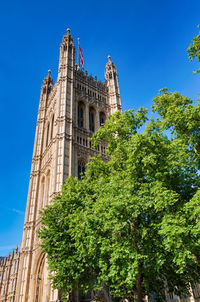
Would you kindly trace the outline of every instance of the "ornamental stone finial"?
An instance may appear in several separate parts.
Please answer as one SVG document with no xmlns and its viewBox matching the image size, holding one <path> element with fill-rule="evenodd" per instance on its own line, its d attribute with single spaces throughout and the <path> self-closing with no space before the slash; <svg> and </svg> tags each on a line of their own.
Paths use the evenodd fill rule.
<svg viewBox="0 0 200 302">
<path fill-rule="evenodd" d="M 70 44 L 70 46 L 73 46 L 73 39 L 70 33 L 70 29 L 68 28 L 67 27 L 67 32 L 64 36 L 62 42 L 62 46 L 64 44 L 65 45 Z"/>
<path fill-rule="evenodd" d="M 49 76 L 51 74 L 51 70 L 49 68 L 48 72 Z"/>
<path fill-rule="evenodd" d="M 111 60 L 111 56 L 109 54 L 108 56 L 108 60 L 110 61 Z"/>
</svg>

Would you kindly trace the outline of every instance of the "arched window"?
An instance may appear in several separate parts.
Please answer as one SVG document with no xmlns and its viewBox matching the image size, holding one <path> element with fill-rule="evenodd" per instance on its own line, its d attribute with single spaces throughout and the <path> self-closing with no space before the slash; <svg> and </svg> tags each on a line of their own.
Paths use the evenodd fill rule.
<svg viewBox="0 0 200 302">
<path fill-rule="evenodd" d="M 100 126 L 104 124 L 105 124 L 106 118 L 105 113 L 104 112 L 100 112 L 99 118 L 100 122 Z"/>
<path fill-rule="evenodd" d="M 46 148 L 48 146 L 49 138 L 49 121 L 47 125 L 46 138 Z"/>
<path fill-rule="evenodd" d="M 54 115 L 53 113 L 51 120 L 51 132 L 50 139 L 54 138 L 53 137 L 54 121 Z"/>
<path fill-rule="evenodd" d="M 78 126 L 79 128 L 83 128 L 84 126 L 84 106 L 83 102 L 79 102 L 78 105 Z"/>
<path fill-rule="evenodd" d="M 78 178 L 80 181 L 85 172 L 85 161 L 81 159 L 81 160 L 78 161 Z"/>
<path fill-rule="evenodd" d="M 93 107 L 90 107 L 89 112 L 89 130 L 93 132 L 95 131 L 95 111 Z"/>
</svg>

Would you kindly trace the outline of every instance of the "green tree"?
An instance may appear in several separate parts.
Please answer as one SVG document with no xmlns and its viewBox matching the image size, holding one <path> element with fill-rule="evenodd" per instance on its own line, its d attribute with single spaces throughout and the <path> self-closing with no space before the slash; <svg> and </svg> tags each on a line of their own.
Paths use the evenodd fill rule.
<svg viewBox="0 0 200 302">
<path fill-rule="evenodd" d="M 193 61 L 195 58 L 199 63 L 200 61 L 200 32 L 198 35 L 193 38 L 192 45 L 191 43 L 187 50 L 188 51 L 188 55 L 190 59 L 190 61 Z M 200 72 L 200 69 L 199 69 L 195 72 Z M 200 25 L 197 26 L 200 27 Z"/>
<path fill-rule="evenodd" d="M 147 109 L 140 109 L 135 113 L 131 110 L 123 113 L 117 112 L 95 134 L 92 141 L 95 148 L 103 142 L 107 143 L 107 161 L 103 161 L 100 156 L 94 156 L 88 164 L 86 174 L 80 182 L 77 178 L 69 177 L 62 188 L 62 192 L 55 199 L 52 205 L 46 207 L 42 214 L 42 226 L 39 235 L 42 240 L 41 246 L 43 251 L 47 256 L 52 281 L 55 287 L 63 291 L 64 296 L 78 289 L 84 292 L 94 289 L 98 290 L 107 286 L 114 302 L 123 298 L 128 300 L 141 302 L 145 295 L 151 296 L 154 292 L 158 301 L 165 300 L 165 289 L 179 295 L 188 295 L 190 286 L 200 281 L 200 188 L 199 172 L 200 166 L 200 105 L 176 92 L 172 94 L 163 88 L 154 99 L 153 110 L 159 114 L 159 119 L 147 121 Z M 146 129 L 142 132 L 140 128 L 146 121 Z"/>
<path fill-rule="evenodd" d="M 88 165 L 87 175 L 80 182 L 75 178 L 70 177 L 62 189 L 62 193 L 56 197 L 54 203 L 43 211 L 42 223 L 44 226 L 40 232 L 42 240 L 42 249 L 47 255 L 50 271 L 55 273 L 51 277 L 56 287 L 63 290 L 65 294 L 78 288 L 86 292 L 91 288 L 100 289 L 105 283 L 109 288 L 113 299 L 125 298 L 131 301 L 136 300 L 141 302 L 145 295 L 156 293 L 157 300 L 163 300 L 165 295 L 164 290 L 168 286 L 169 291 L 179 294 L 188 294 L 190 285 L 200 280 L 200 269 L 198 260 L 200 255 L 200 224 L 199 220 L 200 208 L 199 196 L 198 155 L 193 149 L 193 143 L 197 148 L 198 138 L 188 141 L 185 137 L 185 131 L 182 135 L 173 123 L 176 119 L 169 121 L 167 117 L 171 106 L 174 102 L 173 95 L 165 91 L 156 98 L 154 108 L 161 114 L 162 119 L 155 121 L 150 121 L 144 133 L 138 133 L 138 129 L 144 123 L 146 110 L 140 110 L 134 114 L 132 110 L 122 113 L 118 112 L 94 135 L 93 142 L 95 148 L 102 141 L 107 141 L 107 150 L 109 161 L 104 162 L 99 156 L 93 157 Z M 176 111 L 177 122 L 187 110 L 183 108 Z M 169 138 L 162 133 L 167 129 L 173 128 L 173 133 Z M 160 110 L 162 101 L 165 105 L 165 117 Z M 192 113 L 196 107 L 189 102 Z"/>
</svg>

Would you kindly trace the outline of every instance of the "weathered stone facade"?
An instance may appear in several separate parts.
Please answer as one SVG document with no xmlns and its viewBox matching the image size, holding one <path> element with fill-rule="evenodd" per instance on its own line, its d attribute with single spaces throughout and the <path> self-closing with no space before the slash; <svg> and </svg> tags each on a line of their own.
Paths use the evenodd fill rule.
<svg viewBox="0 0 200 302">
<path fill-rule="evenodd" d="M 92 150 L 91 145 L 88 139 L 112 113 L 117 110 L 121 110 L 121 104 L 117 72 L 114 65 L 109 57 L 106 65 L 105 82 L 97 81 L 96 77 L 89 76 L 87 72 L 83 72 L 75 63 L 75 48 L 69 28 L 63 38 L 60 48 L 60 54 L 57 80 L 54 86 L 49 70 L 48 76 L 44 79 L 41 92 L 36 129 L 34 149 L 33 154 L 29 188 L 23 234 L 20 252 L 13 255 L 19 259 L 18 272 L 15 283 L 16 290 L 12 296 L 13 301 L 9 300 L 12 295 L 4 291 L 6 280 L 2 281 L 0 301 L 19 302 L 40 302 L 55 301 L 59 298 L 58 292 L 51 289 L 51 285 L 49 280 L 46 259 L 40 250 L 37 232 L 40 227 L 40 210 L 46 205 L 52 202 L 54 195 L 61 191 L 61 187 L 69 175 L 80 177 L 90 156 L 97 152 L 101 152 L 103 157 L 105 156 L 105 146 L 101 145 L 96 151 Z M 0 267 L 4 272 L 7 267 L 11 267 L 11 261 L 9 257 L 3 260 L 6 264 Z"/>
</svg>

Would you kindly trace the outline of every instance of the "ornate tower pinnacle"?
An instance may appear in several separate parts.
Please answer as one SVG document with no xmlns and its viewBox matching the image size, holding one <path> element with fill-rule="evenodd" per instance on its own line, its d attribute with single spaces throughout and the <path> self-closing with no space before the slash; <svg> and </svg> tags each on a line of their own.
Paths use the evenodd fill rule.
<svg viewBox="0 0 200 302">
<path fill-rule="evenodd" d="M 59 62 L 58 77 L 58 81 L 61 77 L 65 77 L 69 72 L 69 69 L 73 70 L 75 62 L 75 52 L 73 39 L 71 33 L 70 35 L 70 30 L 68 27 L 67 32 L 63 37 L 62 43 L 60 46 L 60 55 Z"/>
<path fill-rule="evenodd" d="M 111 114 L 118 110 L 121 111 L 122 109 L 121 105 L 120 90 L 119 92 L 118 76 L 117 71 L 114 64 L 111 60 L 111 56 L 109 54 L 108 57 L 108 61 L 106 65 L 106 67 L 105 78 L 108 89 L 108 102 L 111 108 Z"/>
<path fill-rule="evenodd" d="M 68 27 L 67 32 L 63 37 L 62 44 L 66 45 L 69 44 L 72 46 L 74 45 L 73 40 L 73 39 L 70 33 L 70 29 Z"/>
</svg>

